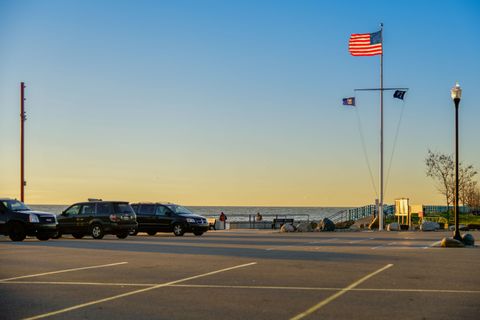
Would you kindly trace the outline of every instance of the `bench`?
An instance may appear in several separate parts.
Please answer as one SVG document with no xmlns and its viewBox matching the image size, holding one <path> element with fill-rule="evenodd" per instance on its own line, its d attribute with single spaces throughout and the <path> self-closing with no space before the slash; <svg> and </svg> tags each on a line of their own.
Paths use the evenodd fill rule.
<svg viewBox="0 0 480 320">
<path fill-rule="evenodd" d="M 283 225 L 287 223 L 292 224 L 294 223 L 294 219 L 292 218 L 275 218 L 277 219 L 273 219 L 272 228 L 273 229 L 281 228 Z"/>
</svg>

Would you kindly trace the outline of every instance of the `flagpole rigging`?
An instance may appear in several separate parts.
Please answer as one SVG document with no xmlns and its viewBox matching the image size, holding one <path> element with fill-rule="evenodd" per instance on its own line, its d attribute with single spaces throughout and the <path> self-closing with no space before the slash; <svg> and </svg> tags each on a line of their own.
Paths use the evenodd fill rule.
<svg viewBox="0 0 480 320">
<path fill-rule="evenodd" d="M 384 171 L 383 166 L 384 159 L 383 154 L 383 128 L 384 124 L 383 105 L 383 54 L 384 50 L 383 45 L 383 23 L 380 24 L 381 29 L 382 45 L 382 51 L 380 59 L 380 105 L 381 123 L 380 136 L 381 134 L 380 141 L 380 198 L 379 215 L 378 213 L 379 219 L 379 230 L 383 232 L 384 220 L 383 204 L 384 202 L 384 179 L 383 175 Z"/>
</svg>

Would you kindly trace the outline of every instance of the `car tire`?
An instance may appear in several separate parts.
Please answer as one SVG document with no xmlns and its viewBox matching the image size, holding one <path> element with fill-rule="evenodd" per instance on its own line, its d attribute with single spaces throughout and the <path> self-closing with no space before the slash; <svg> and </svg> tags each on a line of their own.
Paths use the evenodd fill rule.
<svg viewBox="0 0 480 320">
<path fill-rule="evenodd" d="M 175 236 L 183 236 L 185 232 L 185 231 L 184 227 L 180 224 L 174 224 L 173 227 L 173 232 Z"/>
<path fill-rule="evenodd" d="M 58 231 L 50 238 L 54 239 L 58 239 L 62 237 L 62 233 Z"/>
<path fill-rule="evenodd" d="M 129 231 L 129 235 L 134 236 L 136 236 L 138 234 L 138 230 L 139 229 L 135 228 Z"/>
<path fill-rule="evenodd" d="M 50 239 L 50 236 L 48 235 L 43 234 L 39 234 L 35 237 L 39 240 L 42 241 L 46 241 Z"/>
<path fill-rule="evenodd" d="M 101 224 L 96 223 L 91 226 L 91 236 L 95 239 L 101 239 L 105 236 L 104 229 Z"/>
<path fill-rule="evenodd" d="M 196 231 L 194 232 L 193 232 L 195 236 L 199 236 L 203 235 L 204 232 L 202 231 Z"/>
<path fill-rule="evenodd" d="M 117 232 L 116 237 L 120 239 L 124 239 L 128 237 L 129 233 L 127 232 L 120 232 L 122 233 L 118 233 Z"/>
<path fill-rule="evenodd" d="M 26 232 L 25 228 L 22 223 L 17 222 L 15 222 L 11 224 L 9 228 L 9 236 L 12 241 L 23 241 L 26 237 Z"/>
<path fill-rule="evenodd" d="M 72 233 L 72 236 L 76 239 L 82 239 L 84 236 L 84 234 L 82 233 Z"/>
<path fill-rule="evenodd" d="M 147 234 L 151 236 L 152 236 L 156 235 L 157 231 L 147 231 Z"/>
</svg>

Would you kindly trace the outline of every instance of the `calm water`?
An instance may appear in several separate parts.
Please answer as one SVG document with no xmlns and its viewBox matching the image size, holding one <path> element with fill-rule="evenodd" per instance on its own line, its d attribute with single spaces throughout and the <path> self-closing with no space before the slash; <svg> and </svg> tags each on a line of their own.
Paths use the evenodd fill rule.
<svg viewBox="0 0 480 320">
<path fill-rule="evenodd" d="M 296 221 L 307 220 L 307 216 L 311 220 L 319 220 L 325 217 L 347 208 L 343 207 L 241 207 L 227 206 L 223 207 L 215 206 L 189 206 L 188 208 L 195 213 L 207 217 L 218 217 L 222 210 L 227 216 L 229 221 L 249 221 L 249 214 L 253 217 L 259 211 L 263 216 L 264 220 L 271 220 L 277 215 L 280 217 L 284 216 L 293 217 Z M 69 205 L 29 205 L 32 209 L 41 211 L 52 212 L 58 214 L 62 212 Z"/>
</svg>

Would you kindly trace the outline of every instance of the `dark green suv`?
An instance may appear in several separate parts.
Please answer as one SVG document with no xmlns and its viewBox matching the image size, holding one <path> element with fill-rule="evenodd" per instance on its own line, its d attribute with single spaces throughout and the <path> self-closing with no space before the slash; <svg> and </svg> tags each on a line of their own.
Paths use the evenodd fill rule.
<svg viewBox="0 0 480 320">
<path fill-rule="evenodd" d="M 138 226 L 132 234 L 135 235 L 139 232 L 146 232 L 150 235 L 154 235 L 158 232 L 173 232 L 175 236 L 182 236 L 187 232 L 192 232 L 195 236 L 200 236 L 205 232 L 209 230 L 209 225 L 206 218 L 195 214 L 186 208 L 177 204 L 167 203 L 136 203 L 131 206 L 136 211 Z"/>
<path fill-rule="evenodd" d="M 95 239 L 102 239 L 105 234 L 113 234 L 122 239 L 126 238 L 130 232 L 137 227 L 136 217 L 135 213 L 128 202 L 118 201 L 106 201 L 97 200 L 78 203 L 72 205 L 62 212 L 57 218 L 59 225 L 58 227 L 59 231 L 55 238 L 59 238 L 63 234 L 72 234 L 73 237 L 80 239 L 86 235 L 90 235 Z"/>
<path fill-rule="evenodd" d="M 55 235 L 57 231 L 57 222 L 55 214 L 30 210 L 28 206 L 17 200 L 5 198 L 0 198 L 0 234 L 8 235 L 12 241 L 23 241 L 28 236 L 34 236 L 43 241 L 47 240 Z"/>
</svg>

